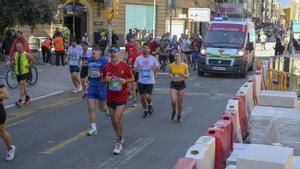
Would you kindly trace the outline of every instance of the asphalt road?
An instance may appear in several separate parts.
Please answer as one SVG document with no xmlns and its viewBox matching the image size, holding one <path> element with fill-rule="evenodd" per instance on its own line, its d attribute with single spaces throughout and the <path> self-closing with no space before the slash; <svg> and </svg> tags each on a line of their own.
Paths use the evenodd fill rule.
<svg viewBox="0 0 300 169">
<path fill-rule="evenodd" d="M 112 153 L 115 141 L 115 134 L 112 128 L 110 121 L 106 120 L 105 114 L 98 112 L 97 126 L 99 132 L 97 136 L 89 137 L 85 136 L 86 132 L 89 128 L 86 100 L 80 100 L 81 95 L 73 93 L 69 91 L 34 102 L 30 105 L 21 109 L 12 108 L 8 110 L 8 130 L 12 137 L 14 143 L 17 147 L 15 160 L 11 162 L 4 161 L 4 158 L 0 157 L 0 169 L 171 169 L 174 165 L 177 159 L 184 156 L 186 151 L 193 143 L 198 138 L 206 131 L 209 126 L 219 119 L 220 115 L 224 109 L 227 101 L 247 79 L 217 75 L 205 77 L 198 77 L 194 72 L 193 75 L 187 82 L 186 96 L 185 98 L 183 123 L 178 123 L 170 120 L 171 113 L 169 91 L 169 80 L 165 74 L 159 75 L 158 83 L 155 87 L 154 97 L 154 115 L 149 119 L 142 119 L 142 113 L 143 111 L 140 106 L 136 108 L 128 108 L 124 116 L 125 134 L 125 148 L 123 154 L 115 157 Z M 4 144 L 0 144 L 0 150 L 3 155 L 5 149 Z"/>
</svg>

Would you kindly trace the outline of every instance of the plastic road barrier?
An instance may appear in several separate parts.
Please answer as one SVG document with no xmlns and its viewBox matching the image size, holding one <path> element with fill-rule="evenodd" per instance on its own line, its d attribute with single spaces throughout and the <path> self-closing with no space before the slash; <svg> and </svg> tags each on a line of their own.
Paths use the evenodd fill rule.
<svg viewBox="0 0 300 169">
<path fill-rule="evenodd" d="M 231 121 L 233 129 L 232 132 L 232 138 L 233 142 L 238 143 L 243 143 L 243 140 L 241 132 L 240 123 L 238 116 L 238 112 L 234 109 L 226 109 L 222 115 L 221 117 L 223 120 L 227 120 Z"/>
<path fill-rule="evenodd" d="M 257 84 L 255 76 L 253 76 L 249 78 L 248 82 L 253 83 L 253 101 L 254 105 L 257 105 L 258 103 L 258 98 L 257 91 L 256 87 L 257 89 Z"/>
<path fill-rule="evenodd" d="M 208 151 L 208 155 L 207 157 L 208 165 L 204 168 L 210 169 L 214 169 L 215 153 L 215 148 L 216 144 L 215 142 L 215 138 L 211 136 L 201 136 L 195 143 L 196 145 L 200 145 L 204 147 L 207 147 Z"/>
<path fill-rule="evenodd" d="M 216 141 L 215 158 L 214 169 L 225 169 L 226 165 L 226 160 L 230 155 L 231 151 L 231 132 L 226 132 L 224 129 L 216 127 L 212 127 L 214 128 L 209 128 L 206 134 L 209 136 L 211 136 L 215 137 Z"/>
<path fill-rule="evenodd" d="M 244 94 L 246 97 L 245 104 L 246 102 L 246 112 L 248 118 L 249 116 L 252 111 L 254 107 L 253 96 L 253 83 L 246 82 L 239 90 L 237 93 L 238 94 Z"/>
<path fill-rule="evenodd" d="M 237 100 L 238 102 L 238 110 L 240 126 L 241 130 L 242 138 L 245 138 L 247 136 L 249 129 L 248 118 L 248 114 L 246 112 L 246 107 L 245 109 L 246 101 L 246 95 L 242 94 L 238 94 L 232 97 L 233 100 Z"/>
<path fill-rule="evenodd" d="M 224 148 L 226 152 L 232 152 L 233 150 L 233 142 L 232 138 L 233 132 L 232 134 L 233 129 L 233 125 L 231 121 L 227 120 L 221 120 L 217 121 L 215 124 L 214 123 L 212 127 L 215 127 L 223 129 L 224 135 L 224 140 L 225 138 L 224 142 L 225 144 Z M 227 137 L 230 136 L 229 138 Z"/>
<path fill-rule="evenodd" d="M 211 159 L 215 159 L 209 156 L 212 154 L 211 151 L 215 151 L 213 148 L 213 150 L 199 144 L 195 144 L 190 147 L 186 153 L 185 157 L 194 159 L 196 161 L 197 165 L 197 169 L 213 169 L 214 165 L 212 165 L 212 162 L 215 162 Z M 210 161 L 211 160 L 213 161 Z"/>
<path fill-rule="evenodd" d="M 181 158 L 177 161 L 175 166 L 174 169 L 197 169 L 197 165 L 195 160 L 191 158 L 188 158 L 184 157 L 186 158 Z"/>
</svg>

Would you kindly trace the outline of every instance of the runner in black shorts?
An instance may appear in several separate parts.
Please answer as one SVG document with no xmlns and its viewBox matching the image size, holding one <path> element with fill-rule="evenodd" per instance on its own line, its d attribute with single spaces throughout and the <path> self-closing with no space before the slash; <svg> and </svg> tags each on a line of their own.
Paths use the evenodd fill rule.
<svg viewBox="0 0 300 169">
<path fill-rule="evenodd" d="M 4 140 L 4 144 L 5 142 L 7 148 L 6 155 L 6 160 L 9 161 L 13 160 L 14 159 L 14 155 L 16 148 L 13 144 L 12 146 L 11 138 L 9 134 L 7 133 L 5 125 L 6 117 L 6 112 L 3 103 L 3 99 L 8 99 L 9 96 L 7 88 L 4 85 L 4 83 L 2 79 L 0 79 L 0 137 Z"/>
<path fill-rule="evenodd" d="M 83 94 L 82 99 L 85 99 L 87 96 L 87 80 L 89 67 L 88 66 L 88 57 L 89 59 L 92 55 L 92 51 L 88 49 L 89 46 L 87 42 L 83 42 L 82 44 L 83 52 L 80 56 L 81 56 L 81 69 L 80 74 L 81 84 L 84 92 L 84 96 Z"/>
</svg>

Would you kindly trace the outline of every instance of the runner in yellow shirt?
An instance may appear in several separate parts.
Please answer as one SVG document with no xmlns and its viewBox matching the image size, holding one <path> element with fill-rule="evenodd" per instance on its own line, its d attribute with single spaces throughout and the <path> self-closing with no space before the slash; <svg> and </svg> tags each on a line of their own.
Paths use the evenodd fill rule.
<svg viewBox="0 0 300 169">
<path fill-rule="evenodd" d="M 184 89 L 186 88 L 185 79 L 186 79 L 190 76 L 188 70 L 188 65 L 182 62 L 182 60 L 183 58 L 181 53 L 177 52 L 175 55 L 175 62 L 170 65 L 170 72 L 169 76 L 171 79 L 170 89 L 172 110 L 173 110 L 171 120 L 174 120 L 176 113 L 177 104 L 178 104 L 178 108 L 177 121 L 180 122 L 181 122 L 181 115 L 183 108 Z"/>
</svg>

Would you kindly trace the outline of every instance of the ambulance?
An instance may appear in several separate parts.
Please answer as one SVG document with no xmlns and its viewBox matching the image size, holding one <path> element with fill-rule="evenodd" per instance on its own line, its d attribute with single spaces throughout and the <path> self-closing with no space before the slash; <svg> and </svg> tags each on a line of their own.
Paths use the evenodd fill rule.
<svg viewBox="0 0 300 169">
<path fill-rule="evenodd" d="M 214 20 L 209 23 L 208 27 L 208 31 L 205 38 L 203 47 L 201 50 L 201 54 L 198 61 L 198 75 L 202 76 L 206 73 L 215 73 L 234 74 L 238 75 L 242 77 L 246 77 L 248 72 L 253 70 L 254 61 L 255 57 L 255 27 L 254 23 L 247 20 L 232 21 L 226 20 Z"/>
</svg>

